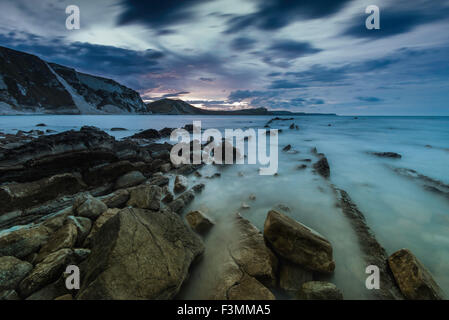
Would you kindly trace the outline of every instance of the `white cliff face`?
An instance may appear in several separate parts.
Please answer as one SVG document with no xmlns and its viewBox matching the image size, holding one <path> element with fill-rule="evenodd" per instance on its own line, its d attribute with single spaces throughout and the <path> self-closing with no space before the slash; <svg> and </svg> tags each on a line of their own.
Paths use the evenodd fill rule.
<svg viewBox="0 0 449 320">
<path fill-rule="evenodd" d="M 0 114 L 28 114 L 32 113 L 59 114 L 144 114 L 150 113 L 137 92 L 112 80 L 78 72 L 73 69 L 52 63 L 48 63 L 33 55 L 5 48 L 0 46 Z"/>
</svg>

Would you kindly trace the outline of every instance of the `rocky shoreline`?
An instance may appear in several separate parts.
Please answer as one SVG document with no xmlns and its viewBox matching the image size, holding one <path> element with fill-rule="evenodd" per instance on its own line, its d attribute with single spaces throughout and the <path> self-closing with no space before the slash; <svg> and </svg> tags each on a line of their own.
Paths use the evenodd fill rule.
<svg viewBox="0 0 449 320">
<path fill-rule="evenodd" d="M 6 136 L 0 144 L 0 300 L 107 299 L 176 299 L 204 254 L 205 246 L 203 235 L 219 226 L 202 211 L 185 212 L 187 207 L 207 185 L 192 184 L 188 175 L 197 174 L 200 166 L 189 165 L 173 166 L 170 159 L 171 144 L 153 142 L 170 134 L 171 128 L 159 130 L 148 129 L 120 141 L 94 127 L 84 127 L 79 130 L 48 135 L 37 131 Z M 232 216 L 234 236 L 224 247 L 223 262 L 215 272 L 216 277 L 205 297 L 209 299 L 268 300 L 284 297 L 291 299 L 343 299 L 343 293 L 333 284 L 322 280 L 323 276 L 332 274 L 335 268 L 332 245 L 324 236 L 277 210 L 270 210 L 267 214 L 263 230 L 259 230 L 238 213 Z M 409 250 L 402 249 L 388 257 L 369 229 L 362 214 L 344 191 L 332 186 L 343 212 L 351 222 L 369 263 L 380 267 L 382 281 L 378 299 L 440 299 L 444 296 L 430 274 Z M 332 173 L 326 156 L 315 149 L 311 152 L 317 159 L 312 167 L 327 181 Z M 81 273 L 79 290 L 66 289 L 66 268 L 70 265 L 78 266 Z M 284 119 L 274 118 L 269 124 Z M 291 130 L 300 130 L 294 124 Z"/>
</svg>

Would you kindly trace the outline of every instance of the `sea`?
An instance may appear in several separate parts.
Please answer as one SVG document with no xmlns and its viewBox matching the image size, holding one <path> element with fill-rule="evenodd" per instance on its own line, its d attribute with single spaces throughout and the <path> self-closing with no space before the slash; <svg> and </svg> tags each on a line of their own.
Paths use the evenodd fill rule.
<svg viewBox="0 0 449 320">
<path fill-rule="evenodd" d="M 190 177 L 192 183 L 202 182 L 206 184 L 206 188 L 187 209 L 205 211 L 213 220 L 218 221 L 215 232 L 211 232 L 205 239 L 206 251 L 204 259 L 192 274 L 190 287 L 183 291 L 186 299 L 205 298 L 202 288 L 211 278 L 227 237 L 232 237 L 232 231 L 226 223 L 237 211 L 262 231 L 267 212 L 272 209 L 281 208 L 291 217 L 315 230 L 327 238 L 333 245 L 336 265 L 335 274 L 328 279 L 341 289 L 346 299 L 373 299 L 373 292 L 365 287 L 365 280 L 370 275 L 365 273 L 366 265 L 355 233 L 347 219 L 339 208 L 332 186 L 346 191 L 365 217 L 368 225 L 388 255 L 402 248 L 410 249 L 426 267 L 449 297 L 449 194 L 425 187 L 428 181 L 443 187 L 449 185 L 449 117 L 331 116 L 294 116 L 293 120 L 272 122 L 269 127 L 283 130 L 278 136 L 278 175 L 259 175 L 260 164 L 250 164 L 227 166 L 206 165 L 200 171 L 203 177 Z M 273 116 L 97 115 L 22 115 L 18 116 L 0 116 L 0 133 L 15 133 L 19 130 L 53 130 L 57 132 L 76 130 L 83 126 L 95 126 L 120 139 L 146 129 L 179 128 L 199 120 L 203 129 L 215 128 L 222 132 L 226 129 L 262 129 Z M 315 173 L 312 165 L 317 159 L 313 153 L 312 148 L 325 155 L 329 162 L 331 174 L 328 181 Z M 403 155 L 401 159 L 377 157 L 371 152 L 395 152 Z M 291 152 L 282 152 L 283 147 L 290 144 Z M 115 127 L 123 128 L 127 131 L 110 131 Z M 222 177 L 209 179 L 217 171 Z M 292 123 L 298 126 L 298 130 L 289 128 Z M 305 164 L 307 168 L 297 169 L 300 164 Z M 35 127 L 40 123 L 44 123 L 47 127 Z M 250 200 L 249 195 L 255 195 L 256 200 Z M 407 171 L 409 175 L 399 174 Z"/>
</svg>

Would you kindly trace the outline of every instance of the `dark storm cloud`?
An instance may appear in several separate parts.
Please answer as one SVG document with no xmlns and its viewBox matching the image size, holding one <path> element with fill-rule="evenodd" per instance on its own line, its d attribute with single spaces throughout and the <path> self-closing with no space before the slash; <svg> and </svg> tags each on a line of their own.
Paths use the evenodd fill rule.
<svg viewBox="0 0 449 320">
<path fill-rule="evenodd" d="M 356 97 L 356 99 L 361 101 L 364 102 L 378 102 L 383 101 L 383 100 L 377 97 L 373 97 L 367 96 L 368 97 L 358 96 L 360 97 Z"/>
<path fill-rule="evenodd" d="M 231 41 L 231 48 L 235 50 L 236 51 L 244 51 L 248 50 L 253 49 L 257 41 L 253 39 L 246 37 L 238 37 Z"/>
<path fill-rule="evenodd" d="M 199 80 L 205 82 L 212 82 L 216 80 L 213 78 L 204 77 L 200 77 Z"/>
<path fill-rule="evenodd" d="M 255 13 L 233 17 L 228 22 L 228 28 L 225 33 L 235 33 L 252 26 L 259 29 L 271 31 L 280 29 L 300 19 L 310 19 L 321 18 L 332 15 L 338 12 L 348 3 L 353 0 L 258 0 L 258 7 Z"/>
<path fill-rule="evenodd" d="M 269 89 L 286 89 L 299 88 L 303 88 L 307 87 L 307 86 L 301 83 L 285 80 L 274 80 L 269 87 Z"/>
<path fill-rule="evenodd" d="M 160 98 L 168 98 L 177 97 L 181 95 L 185 95 L 191 93 L 187 91 L 183 91 L 174 93 L 165 94 Z"/>
<path fill-rule="evenodd" d="M 384 8 L 380 7 L 380 30 L 368 30 L 365 26 L 365 21 L 368 15 L 362 13 L 354 18 L 352 23 L 344 31 L 343 35 L 361 38 L 379 38 L 392 36 L 405 33 L 411 31 L 421 25 L 438 21 L 449 18 L 449 1 L 444 1 L 424 0 L 422 1 L 395 1 L 394 4 Z"/>
<path fill-rule="evenodd" d="M 322 49 L 316 48 L 310 43 L 301 41 L 289 40 L 275 40 L 265 51 L 259 51 L 253 52 L 253 54 L 260 57 L 262 61 L 269 65 L 282 68 L 289 68 L 292 61 L 298 58 L 318 53 L 322 51 Z"/>
<path fill-rule="evenodd" d="M 209 1 L 207 0 L 126 0 L 122 0 L 120 6 L 124 9 L 120 15 L 117 23 L 120 25 L 124 25 L 138 23 L 146 25 L 153 28 L 161 28 L 186 22 L 193 20 L 195 17 L 195 6 Z"/>
</svg>

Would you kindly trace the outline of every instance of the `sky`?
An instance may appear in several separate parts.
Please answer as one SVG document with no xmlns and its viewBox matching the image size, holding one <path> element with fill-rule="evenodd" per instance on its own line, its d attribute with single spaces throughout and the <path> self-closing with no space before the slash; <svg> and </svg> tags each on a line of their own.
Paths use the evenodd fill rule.
<svg viewBox="0 0 449 320">
<path fill-rule="evenodd" d="M 449 0 L 181 0 L 39 0 L 0 0 L 0 45 L 38 55 L 42 59 L 75 68 L 80 71 L 113 79 L 139 92 L 145 102 L 165 98 L 181 99 L 198 107 L 214 109 L 233 109 L 263 107 L 272 110 L 287 110 L 295 112 L 321 112 L 345 115 L 449 115 Z M 80 30 L 68 30 L 65 23 L 68 16 L 65 11 L 67 5 L 77 5 L 80 10 Z M 380 11 L 380 29 L 367 30 L 365 21 L 369 15 L 364 11 L 368 5 L 376 5 Z"/>
</svg>

